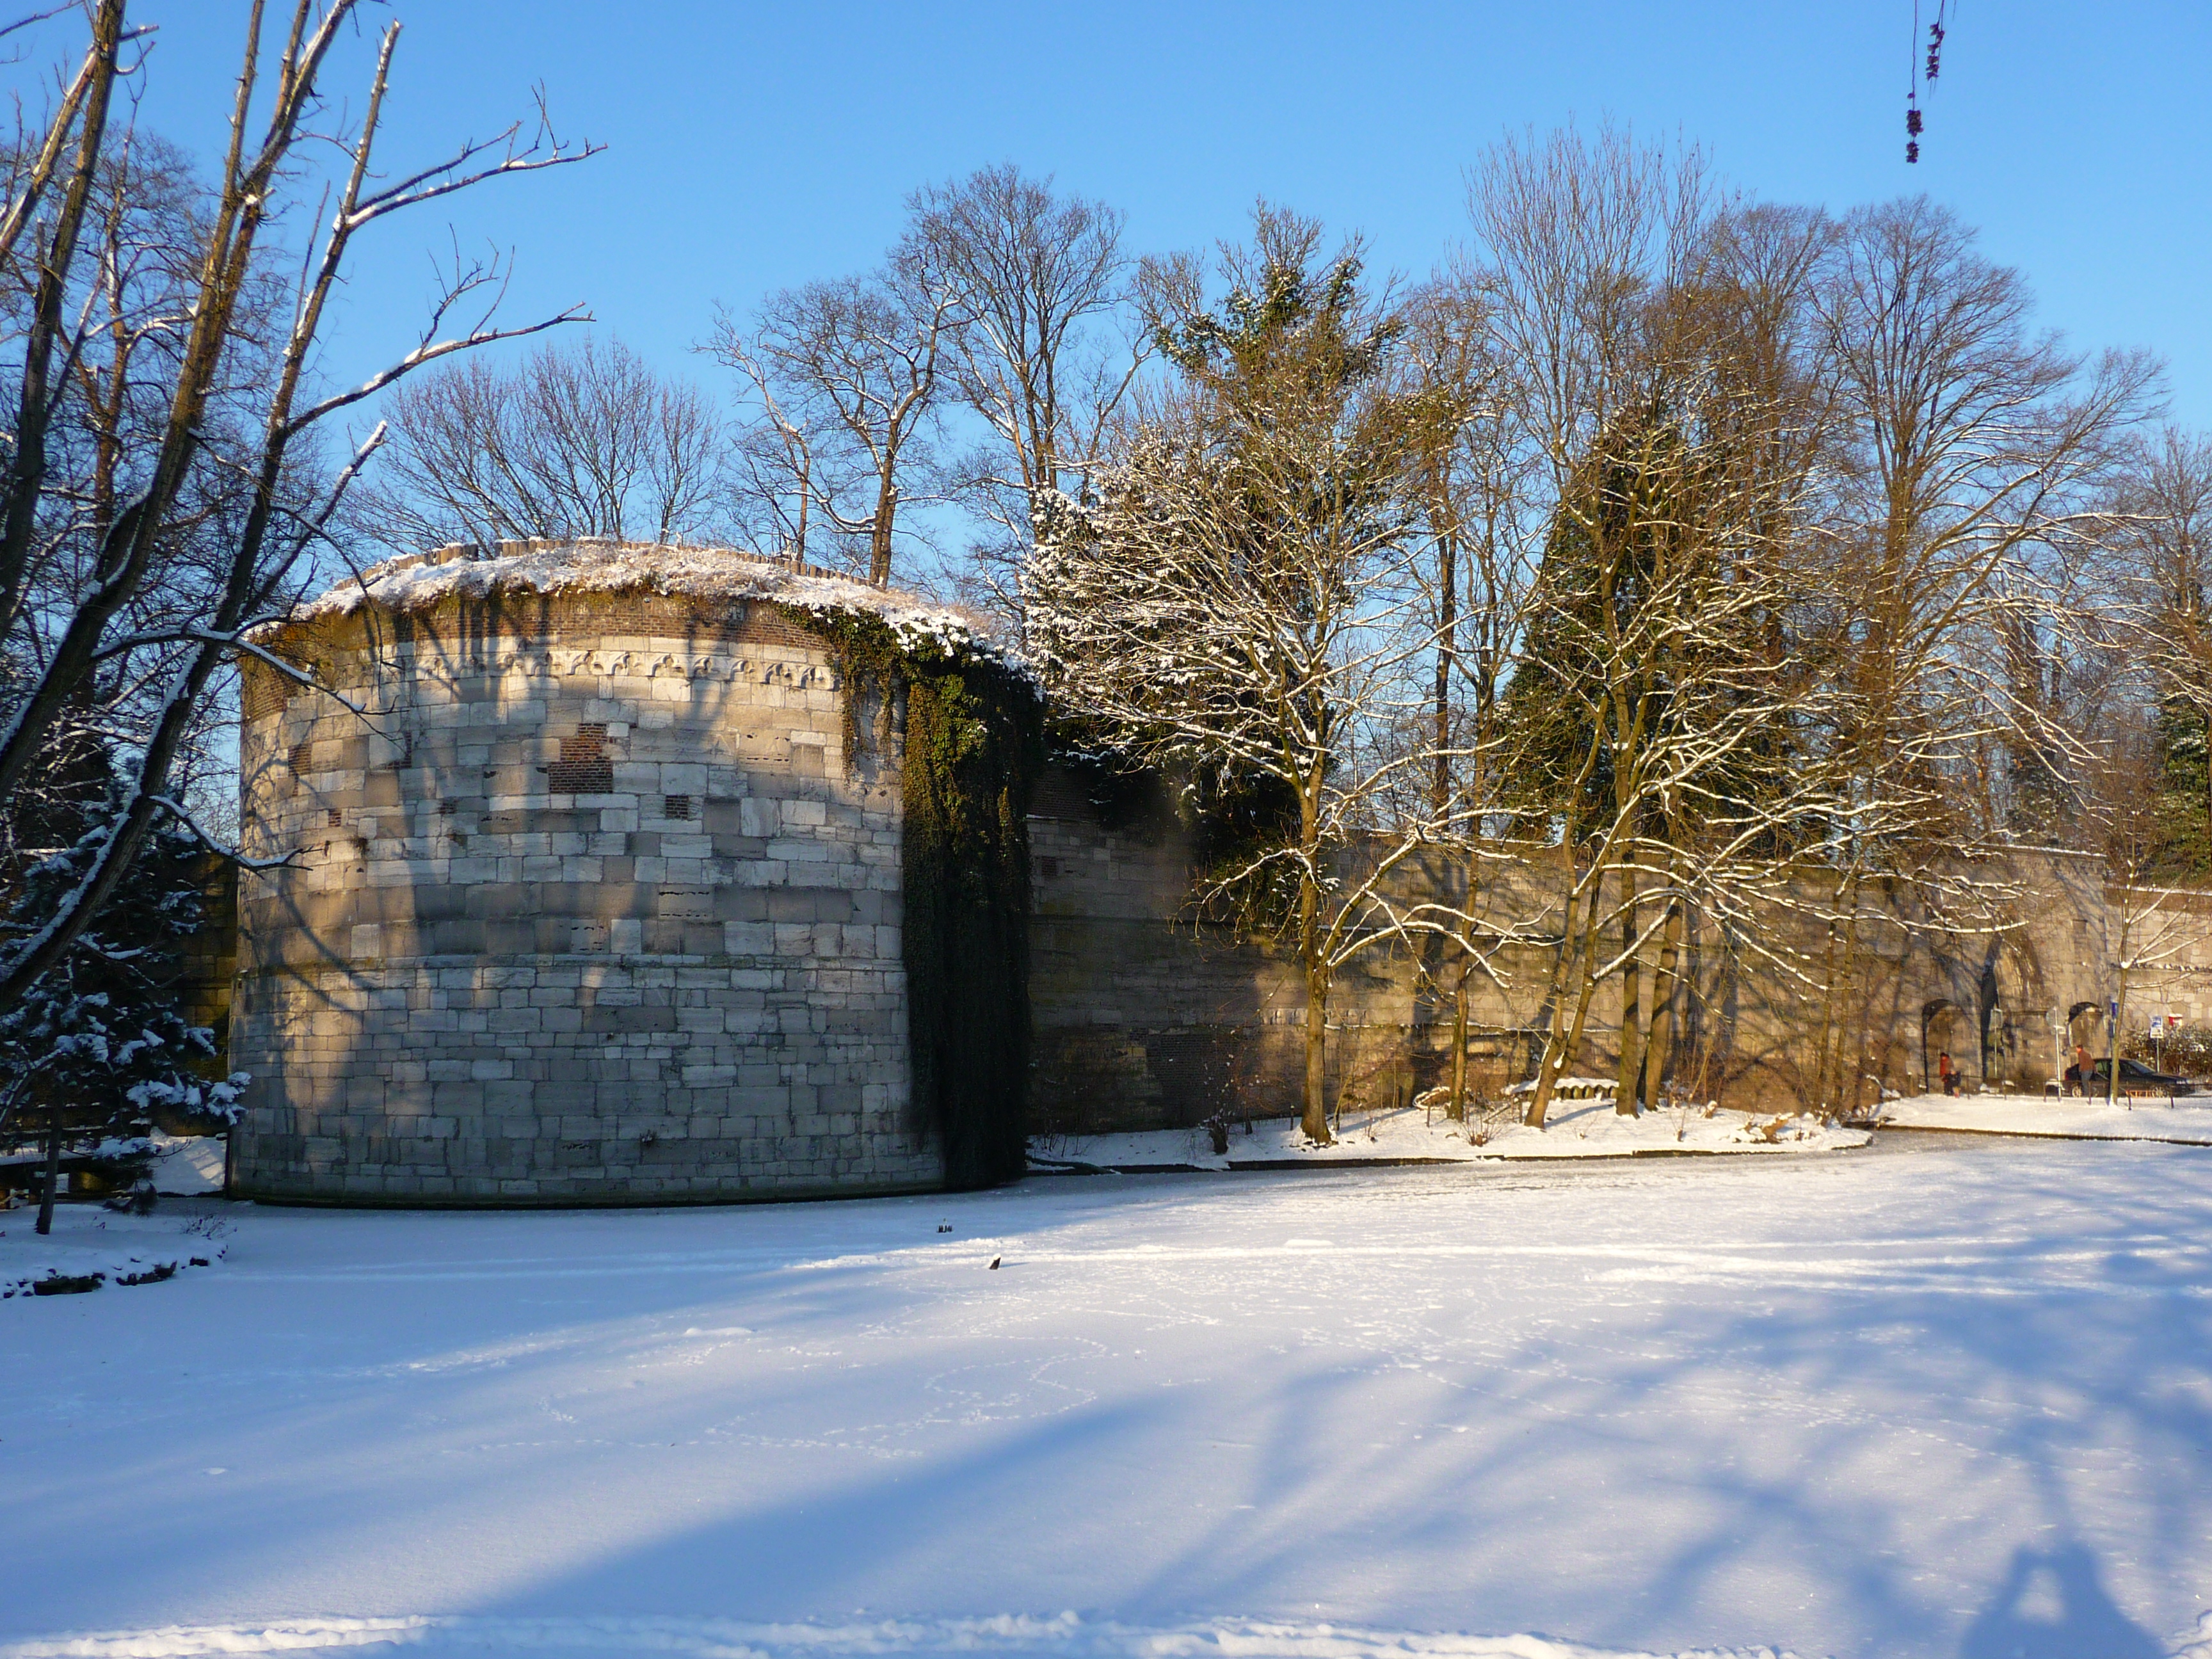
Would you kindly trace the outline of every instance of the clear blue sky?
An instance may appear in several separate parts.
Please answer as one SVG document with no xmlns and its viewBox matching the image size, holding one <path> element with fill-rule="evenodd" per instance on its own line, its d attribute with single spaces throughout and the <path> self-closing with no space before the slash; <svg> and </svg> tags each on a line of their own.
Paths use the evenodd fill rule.
<svg viewBox="0 0 2212 1659">
<path fill-rule="evenodd" d="M 1902 163 L 1912 0 L 1696 3 L 1225 4 L 1209 0 L 1104 5 L 706 3 L 694 0 L 398 0 L 403 37 L 389 157 L 413 161 L 527 110 L 531 86 L 544 82 L 563 130 L 609 146 L 587 165 L 461 198 L 456 210 L 385 231 L 362 266 L 331 346 L 334 371 L 363 370 L 411 337 L 447 225 L 514 249 L 520 265 L 509 309 L 515 318 L 576 301 L 664 367 L 683 367 L 719 298 L 743 306 L 771 288 L 865 265 L 882 251 L 913 185 L 1005 159 L 1126 208 L 1136 249 L 1190 247 L 1237 231 L 1259 194 L 1367 233 L 1381 264 L 1423 274 L 1464 234 L 1463 168 L 1502 129 L 1605 118 L 1703 143 L 1728 179 L 1762 196 L 1836 208 L 1925 190 L 1982 228 L 1989 252 L 2027 271 L 2049 322 L 2081 346 L 2148 345 L 2170 358 L 2175 416 L 2212 426 L 2212 340 L 2202 276 L 2212 246 L 2212 4 L 1960 0 L 1918 167 Z M 243 5 L 220 0 L 141 0 L 140 15 L 163 26 L 149 118 L 202 149 L 216 143 Z M 368 40 L 349 49 L 340 74 L 362 77 Z"/>
</svg>

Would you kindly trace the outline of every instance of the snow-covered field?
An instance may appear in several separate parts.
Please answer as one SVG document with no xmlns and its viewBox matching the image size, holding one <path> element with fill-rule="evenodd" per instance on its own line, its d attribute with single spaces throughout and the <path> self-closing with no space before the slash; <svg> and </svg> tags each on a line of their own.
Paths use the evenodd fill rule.
<svg viewBox="0 0 2212 1659">
<path fill-rule="evenodd" d="M 155 1285 L 0 1303 L 9 1403 L 0 1419 L 0 1656 L 410 1652 L 829 1656 L 917 1653 L 1536 1659 L 1598 1653 L 1785 1650 L 1804 1656 L 2211 1656 L 2212 1316 L 2212 1150 L 1887 1136 L 1851 1157 L 1669 1159 L 1189 1176 L 1052 1178 L 968 1197 L 687 1211 L 440 1215 L 264 1210 L 199 1200 L 106 1228 L 118 1237 L 221 1211 L 228 1258 Z"/>
<path fill-rule="evenodd" d="M 151 1218 L 114 1215 L 93 1204 L 65 1202 L 57 1207 L 54 1231 L 44 1237 L 35 1233 L 36 1203 L 0 1212 L 0 1301 L 32 1294 L 37 1284 L 52 1279 L 101 1281 L 95 1288 L 135 1288 L 170 1279 L 176 1273 L 209 1268 L 223 1258 L 232 1229 L 224 1213 L 231 1206 L 200 1206 Z"/>
<path fill-rule="evenodd" d="M 1869 1134 L 1806 1117 L 1690 1109 L 1623 1116 L 1607 1101 L 1554 1101 L 1541 1130 L 1513 1122 L 1463 1126 L 1417 1107 L 1349 1112 L 1328 1146 L 1309 1142 L 1294 1117 L 1231 1125 L 1226 1153 L 1216 1153 L 1206 1127 L 1105 1135 L 1046 1137 L 1032 1143 L 1033 1166 L 1146 1170 L 1185 1168 L 1221 1170 L 1334 1163 L 1517 1161 L 1679 1155 L 1832 1152 L 1865 1146 Z"/>
<path fill-rule="evenodd" d="M 2212 1146 L 2212 1097 L 2188 1097 L 2171 1103 L 2162 1097 L 2112 1105 L 2104 1101 L 2017 1095 L 1923 1095 L 1886 1102 L 1882 1109 L 1886 1120 L 1896 1127 L 1973 1133 L 2073 1139 L 2163 1140 L 2183 1145 Z"/>
</svg>

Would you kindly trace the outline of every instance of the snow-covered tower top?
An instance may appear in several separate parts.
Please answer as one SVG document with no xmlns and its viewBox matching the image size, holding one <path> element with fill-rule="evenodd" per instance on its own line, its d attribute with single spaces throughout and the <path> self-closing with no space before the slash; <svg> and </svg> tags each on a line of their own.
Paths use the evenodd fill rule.
<svg viewBox="0 0 2212 1659">
<path fill-rule="evenodd" d="M 705 600 L 758 600 L 801 611 L 878 616 L 906 647 L 933 641 L 953 652 L 988 655 L 1013 665 L 1014 654 L 1001 635 L 981 614 L 892 588 L 880 588 L 815 566 L 724 548 L 586 538 L 507 540 L 488 545 L 459 544 L 386 560 L 340 582 L 295 613 L 295 622 L 356 614 L 368 605 L 400 614 L 425 612 L 453 597 L 478 601 L 525 595 L 647 593 Z"/>
</svg>

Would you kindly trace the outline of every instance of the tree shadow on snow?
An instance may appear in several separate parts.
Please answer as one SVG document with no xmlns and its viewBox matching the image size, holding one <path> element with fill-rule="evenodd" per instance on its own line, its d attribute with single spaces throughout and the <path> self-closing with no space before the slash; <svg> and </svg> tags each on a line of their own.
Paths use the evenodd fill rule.
<svg viewBox="0 0 2212 1659">
<path fill-rule="evenodd" d="M 2008 1575 L 1990 1602 L 1969 1626 L 1960 1650 L 1960 1659 L 2160 1659 L 2164 1648 L 2118 1608 L 2104 1588 L 2094 1557 L 2077 1542 L 2047 1550 L 2023 1547 L 2014 1552 Z"/>
<path fill-rule="evenodd" d="M 392 1297 L 398 1339 L 357 1358 L 374 1370 L 299 1373 L 256 1444 L 267 1467 L 300 1468 L 365 1432 L 405 1434 L 388 1486 L 351 1474 L 346 1504 L 303 1483 L 254 1499 L 252 1536 L 348 1547 L 356 1509 L 398 1508 L 424 1528 L 507 1513 L 528 1550 L 533 1516 L 579 1475 L 716 1458 L 730 1488 L 651 1510 L 650 1481 L 615 1494 L 651 1520 L 580 1535 L 474 1609 L 536 1613 L 679 1611 L 764 1618 L 822 1616 L 861 1601 L 912 1615 L 1091 1607 L 1122 1618 L 1306 1613 L 1319 1598 L 1415 1628 L 1539 1629 L 1615 1647 L 1785 1640 L 1802 1651 L 1989 1659 L 2154 1659 L 2162 1650 L 2108 1594 L 2094 1549 L 2130 1540 L 2116 1591 L 2153 1620 L 2145 1585 L 2191 1583 L 2212 1510 L 2212 1402 L 2197 1384 L 2212 1355 L 2205 1155 L 2128 1152 L 1968 1164 L 1941 1218 L 1881 1166 L 1832 1164 L 1792 1175 L 1674 1167 L 1557 1178 L 1311 1184 L 1033 1183 L 997 1194 L 562 1224 L 557 1252 L 517 1248 L 549 1230 L 512 1218 L 424 1224 L 403 1255 L 469 1237 L 484 1275 L 347 1286 L 351 1298 Z M 1182 1224 L 1206 1192 L 1204 1240 L 1329 1229 L 1433 1197 L 1435 1229 L 1603 1246 L 1616 1255 L 1504 1255 L 1470 1274 L 1461 1259 L 1314 1254 L 1219 1268 L 1058 1266 L 1049 1305 L 1009 1297 L 1031 1252 L 1066 1232 L 1112 1246 Z M 739 1318 L 775 1359 L 632 1399 L 612 1394 L 691 1321 Z M 106 1504 L 74 1512 L 62 1496 L 64 1525 L 158 1559 L 162 1533 Z M 470 1365 L 392 1430 L 392 1375 L 414 1380 L 441 1351 Z M 888 1276 L 878 1253 L 945 1249 L 946 1272 Z M 534 1402 L 574 1392 L 580 1423 L 544 1428 Z M 241 1450 L 235 1438 L 170 1448 L 180 1468 Z M 1237 1287 L 1231 1302 L 1185 1308 L 1217 1270 Z M 975 1241 L 1002 1236 L 1010 1273 L 982 1269 Z M 169 1604 L 184 1593 L 183 1566 L 142 1598 Z M 520 1297 L 579 1297 L 572 1314 Z"/>
<path fill-rule="evenodd" d="M 1338 1560 L 1357 1560 L 1371 1594 L 1389 1601 L 1396 1564 L 1417 1596 L 1421 1563 L 1451 1559 L 1465 1603 L 1482 1629 L 1531 1628 L 1618 1645 L 1755 1638 L 1868 1655 L 1962 1653 L 1962 1659 L 2136 1659 L 2165 1651 L 2113 1601 L 2086 1546 L 2021 1544 L 2000 1580 L 2009 1533 L 2063 1538 L 2125 1527 L 2142 1580 L 2187 1583 L 2212 1503 L 2212 1409 L 2191 1382 L 2212 1351 L 2212 1310 L 2204 1305 L 2203 1158 L 2129 1156 L 1993 1180 L 1979 1165 L 1939 1232 L 1879 1200 L 1839 1227 L 1833 1267 L 1815 1258 L 1736 1279 L 1736 1297 L 1657 1297 L 1643 1327 L 1571 1311 L 1489 1346 L 1437 1337 L 1417 1369 L 1437 1386 L 1431 1423 L 1463 1415 L 1474 1432 L 1359 1456 L 1340 1430 L 1379 1414 L 1364 1378 L 1323 1362 L 1280 1376 L 1267 1407 L 1244 1419 L 1262 1442 L 1260 1521 L 1226 1517 L 1206 1543 L 1158 1565 L 1139 1599 L 1169 1605 L 1271 1606 Z M 1804 1624 L 1744 1630 L 1747 1587 L 1789 1582 L 1777 1605 L 1808 1596 Z M 2117 1508 L 2084 1476 L 2116 1454 L 2145 1477 Z M 1668 1242 L 1735 1255 L 1725 1205 Z M 1364 1291 L 1385 1304 L 1405 1296 L 1376 1267 Z M 1334 1458 L 1313 1458 L 1316 1425 L 1339 1425 Z M 1970 1626 L 1956 1608 L 1998 1584 Z"/>
</svg>

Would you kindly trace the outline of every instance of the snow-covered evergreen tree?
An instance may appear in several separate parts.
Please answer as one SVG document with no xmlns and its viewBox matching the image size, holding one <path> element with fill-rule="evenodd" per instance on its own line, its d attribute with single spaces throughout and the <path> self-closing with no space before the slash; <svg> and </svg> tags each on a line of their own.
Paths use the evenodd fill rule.
<svg viewBox="0 0 2212 1659">
<path fill-rule="evenodd" d="M 183 1002 L 184 953 L 204 917 L 198 843 L 182 832 L 163 831 L 150 836 L 125 884 L 17 1006 L 0 1012 L 0 1135 L 18 1142 L 32 1133 L 44 1139 L 47 1178 L 40 1231 L 46 1230 L 54 1170 L 63 1155 L 100 1149 L 126 1157 L 153 1131 L 155 1114 L 167 1110 L 212 1125 L 234 1120 L 245 1074 L 220 1079 L 204 1074 L 219 1052 L 210 1030 L 191 1024 Z M 114 814 L 103 809 L 76 842 L 28 866 L 17 885 L 3 930 L 18 938 L 41 927 L 82 878 L 112 830 Z"/>
<path fill-rule="evenodd" d="M 1147 279 L 1158 343 L 1177 377 L 1138 397 L 1086 501 L 1044 495 L 1025 586 L 1030 658 L 1065 715 L 1086 723 L 1124 757 L 1175 778 L 1197 780 L 1240 818 L 1243 838 L 1217 847 L 1203 889 L 1208 907 L 1279 937 L 1295 954 L 1306 987 L 1304 1126 L 1313 1140 L 1328 1142 L 1327 1012 L 1333 977 L 1361 956 L 1452 924 L 1444 908 L 1402 902 L 1392 878 L 1405 860 L 1463 828 L 1420 789 L 1431 758 L 1409 734 L 1433 640 L 1415 563 L 1421 550 L 1413 462 L 1432 410 L 1397 371 L 1401 324 L 1388 295 L 1366 289 L 1356 243 L 1325 258 L 1319 224 L 1263 206 L 1249 250 L 1224 249 L 1219 274 L 1230 291 L 1212 305 L 1206 268 L 1188 259 L 1160 267 Z"/>
</svg>

